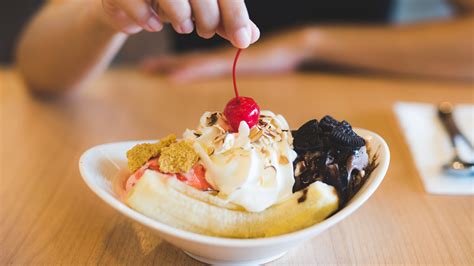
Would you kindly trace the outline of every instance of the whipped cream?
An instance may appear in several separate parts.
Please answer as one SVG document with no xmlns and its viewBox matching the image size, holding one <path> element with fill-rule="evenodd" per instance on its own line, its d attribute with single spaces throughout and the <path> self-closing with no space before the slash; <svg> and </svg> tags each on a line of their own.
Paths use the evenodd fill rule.
<svg viewBox="0 0 474 266">
<path fill-rule="evenodd" d="M 206 169 L 206 179 L 218 192 L 218 196 L 230 202 L 240 205 L 246 210 L 252 212 L 260 212 L 273 205 L 283 201 L 291 196 L 294 183 L 293 162 L 298 154 L 292 149 L 292 137 L 286 120 L 280 115 L 276 115 L 269 111 L 262 111 L 260 116 L 259 123 L 251 129 L 242 121 L 237 132 L 232 133 L 223 114 L 216 112 L 207 112 L 201 117 L 198 129 L 185 131 L 183 138 L 194 141 L 194 147 Z"/>
</svg>

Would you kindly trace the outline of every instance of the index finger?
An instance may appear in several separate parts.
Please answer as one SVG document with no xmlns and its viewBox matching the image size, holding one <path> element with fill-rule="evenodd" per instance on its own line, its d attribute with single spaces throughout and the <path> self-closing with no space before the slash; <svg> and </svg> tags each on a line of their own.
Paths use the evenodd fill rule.
<svg viewBox="0 0 474 266">
<path fill-rule="evenodd" d="M 243 0 L 219 0 L 219 7 L 221 14 L 222 21 L 226 35 L 232 43 L 235 46 L 239 48 L 247 48 L 251 44 L 252 40 L 252 24 L 250 19 L 248 13 L 246 6 Z"/>
</svg>

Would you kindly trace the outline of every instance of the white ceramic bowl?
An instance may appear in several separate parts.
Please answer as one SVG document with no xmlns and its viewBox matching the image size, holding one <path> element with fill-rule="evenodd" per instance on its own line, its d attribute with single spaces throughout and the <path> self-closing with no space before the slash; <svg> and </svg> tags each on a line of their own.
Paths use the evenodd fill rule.
<svg viewBox="0 0 474 266">
<path fill-rule="evenodd" d="M 362 129 L 355 129 L 357 133 L 368 140 L 372 151 L 378 154 L 378 165 L 364 185 L 345 207 L 327 219 L 321 222 L 302 230 L 274 237 L 254 239 L 237 239 L 214 237 L 181 230 L 154 220 L 132 209 L 121 201 L 117 186 L 126 174 L 126 151 L 136 144 L 148 141 L 135 141 L 115 143 L 100 145 L 87 150 L 81 157 L 79 163 L 80 172 L 85 182 L 100 198 L 123 214 L 157 232 L 160 237 L 180 248 L 188 255 L 205 263 L 218 264 L 257 264 L 269 262 L 282 256 L 290 249 L 312 238 L 345 218 L 362 205 L 375 191 L 383 179 L 389 166 L 390 154 L 387 144 L 380 136 L 370 131 Z"/>
</svg>

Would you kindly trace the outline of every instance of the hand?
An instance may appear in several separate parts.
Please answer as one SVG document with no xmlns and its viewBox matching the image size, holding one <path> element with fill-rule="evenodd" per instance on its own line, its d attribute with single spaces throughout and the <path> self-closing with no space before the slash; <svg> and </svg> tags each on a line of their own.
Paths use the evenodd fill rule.
<svg viewBox="0 0 474 266">
<path fill-rule="evenodd" d="M 312 31 L 301 29 L 279 34 L 271 38 L 261 41 L 257 44 L 253 45 L 251 49 L 246 49 L 241 55 L 238 64 L 238 73 L 243 75 L 272 74 L 288 72 L 295 70 L 303 61 L 312 57 L 315 41 L 318 37 Z M 226 49 L 210 52 L 206 52 L 192 53 L 174 56 L 164 56 L 145 59 L 142 63 L 141 67 L 145 72 L 154 73 L 165 73 L 169 75 L 171 79 L 179 82 L 183 82 L 202 79 L 208 79 L 231 74 L 232 68 L 232 64 L 236 51 L 235 49 Z"/>
<path fill-rule="evenodd" d="M 245 48 L 258 40 L 260 33 L 258 28 L 250 19 L 245 5 L 244 0 L 102 0 L 101 7 L 106 23 L 111 26 L 116 30 L 129 34 L 137 33 L 142 30 L 153 32 L 161 31 L 164 23 L 171 23 L 175 31 L 182 34 L 189 34 L 196 28 L 198 35 L 207 39 L 213 37 L 216 33 L 228 40 L 235 46 L 241 48 Z"/>
</svg>

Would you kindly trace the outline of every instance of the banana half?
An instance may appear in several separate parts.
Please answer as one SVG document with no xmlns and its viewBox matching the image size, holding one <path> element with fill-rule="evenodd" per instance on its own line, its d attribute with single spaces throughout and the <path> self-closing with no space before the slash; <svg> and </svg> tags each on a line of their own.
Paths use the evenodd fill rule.
<svg viewBox="0 0 474 266">
<path fill-rule="evenodd" d="M 319 181 L 312 184 L 304 190 L 295 193 L 288 199 L 261 212 L 248 212 L 235 205 L 207 192 L 198 190 L 176 179 L 152 170 L 146 170 L 144 174 L 126 197 L 125 201 L 132 208 L 156 220 L 169 225 L 192 232 L 214 236 L 237 238 L 256 238 L 273 236 L 291 232 L 305 228 L 323 220 L 338 209 L 338 197 L 335 188 Z"/>
</svg>

